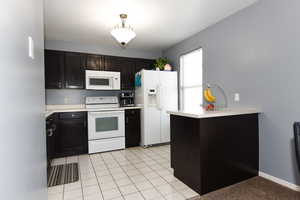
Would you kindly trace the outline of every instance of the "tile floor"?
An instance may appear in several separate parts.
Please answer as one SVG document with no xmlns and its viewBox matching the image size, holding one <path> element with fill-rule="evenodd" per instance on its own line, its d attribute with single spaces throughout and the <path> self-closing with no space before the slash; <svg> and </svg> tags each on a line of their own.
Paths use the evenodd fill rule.
<svg viewBox="0 0 300 200">
<path fill-rule="evenodd" d="M 53 160 L 52 165 L 76 162 L 79 162 L 80 178 L 78 182 L 48 188 L 48 194 L 49 200 L 149 200 L 153 199 L 158 200 L 185 200 L 199 195 L 173 176 L 173 171 L 170 165 L 170 145 L 163 146 L 153 147 L 145 149 L 140 147 L 130 148 L 125 150 L 102 153 L 97 154 L 76 156 L 58 159 Z"/>
</svg>

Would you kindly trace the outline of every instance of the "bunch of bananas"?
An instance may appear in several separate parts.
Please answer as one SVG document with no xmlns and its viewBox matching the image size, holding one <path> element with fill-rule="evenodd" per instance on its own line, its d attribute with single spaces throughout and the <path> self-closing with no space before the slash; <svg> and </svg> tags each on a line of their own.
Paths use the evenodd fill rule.
<svg viewBox="0 0 300 200">
<path fill-rule="evenodd" d="M 214 103 L 216 100 L 216 98 L 212 93 L 211 89 L 209 87 L 205 89 L 204 92 L 204 96 L 206 100 L 207 101 L 211 103 Z"/>
</svg>

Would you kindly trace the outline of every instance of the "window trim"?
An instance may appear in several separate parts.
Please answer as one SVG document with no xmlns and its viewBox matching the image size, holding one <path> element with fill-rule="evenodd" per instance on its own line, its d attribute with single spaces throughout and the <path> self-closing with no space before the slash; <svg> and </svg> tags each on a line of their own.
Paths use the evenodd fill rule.
<svg viewBox="0 0 300 200">
<path fill-rule="evenodd" d="M 179 56 L 179 65 L 180 63 L 179 72 L 179 109 L 183 109 L 183 91 L 184 89 L 195 88 L 202 87 L 203 85 L 203 56 L 203 48 L 201 47 L 199 47 L 184 53 Z M 201 50 L 202 52 L 202 83 L 201 85 L 187 86 L 183 86 L 183 69 L 182 71 L 183 64 L 183 60 L 182 58 L 187 55 L 196 51 L 198 51 Z"/>
</svg>

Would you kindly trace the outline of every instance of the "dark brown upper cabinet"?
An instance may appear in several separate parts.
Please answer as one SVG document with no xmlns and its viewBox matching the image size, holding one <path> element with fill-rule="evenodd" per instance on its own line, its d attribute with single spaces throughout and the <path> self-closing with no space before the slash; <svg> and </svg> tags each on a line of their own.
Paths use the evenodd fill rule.
<svg viewBox="0 0 300 200">
<path fill-rule="evenodd" d="M 105 56 L 91 54 L 87 54 L 86 57 L 86 65 L 85 69 L 88 70 L 97 70 L 104 71 L 105 69 Z"/>
<path fill-rule="evenodd" d="M 110 56 L 106 56 L 106 63 L 105 70 L 108 71 L 116 71 L 121 73 L 121 89 L 124 90 L 129 90 L 134 89 L 134 81 L 135 67 L 135 63 L 134 59 L 130 58 L 120 57 Z"/>
<path fill-rule="evenodd" d="M 64 75 L 65 79 L 65 88 L 70 89 L 84 89 L 85 87 L 85 72 L 86 60 L 86 56 L 83 54 L 78 53 L 74 53 L 66 52 L 65 55 Z"/>
<path fill-rule="evenodd" d="M 59 51 L 48 50 L 46 51 L 45 52 L 45 87 L 48 89 L 59 89 L 63 88 L 64 76 L 64 53 Z"/>
<path fill-rule="evenodd" d="M 136 59 L 135 64 L 135 72 L 138 72 L 143 69 L 150 70 L 154 69 L 154 66 L 155 60 L 145 59 Z"/>
<path fill-rule="evenodd" d="M 134 90 L 134 85 L 135 73 L 143 69 L 147 69 L 149 70 L 154 68 L 154 60 L 146 59 L 134 58 L 130 58 L 114 56 L 110 56 L 91 54 L 59 51 L 45 50 L 45 73 L 46 89 L 60 89 L 64 88 L 69 89 L 85 89 L 85 70 L 110 71 L 121 72 L 121 90 Z"/>
<path fill-rule="evenodd" d="M 105 56 L 105 69 L 106 71 L 110 71 L 121 72 L 122 61 L 121 57 L 109 56 Z"/>
<path fill-rule="evenodd" d="M 122 58 L 121 72 L 121 89 L 126 90 L 130 90 L 134 89 L 134 85 L 135 67 L 135 63 L 133 59 L 129 58 Z"/>
</svg>

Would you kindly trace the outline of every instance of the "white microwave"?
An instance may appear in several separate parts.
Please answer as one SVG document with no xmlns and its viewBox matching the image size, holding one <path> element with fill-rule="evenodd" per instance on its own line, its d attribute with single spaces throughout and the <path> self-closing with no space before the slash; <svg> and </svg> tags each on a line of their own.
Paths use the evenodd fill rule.
<svg viewBox="0 0 300 200">
<path fill-rule="evenodd" d="M 121 80 L 120 76 L 120 72 L 100 71 L 86 70 L 86 89 L 91 90 L 120 90 L 120 84 Z"/>
</svg>

